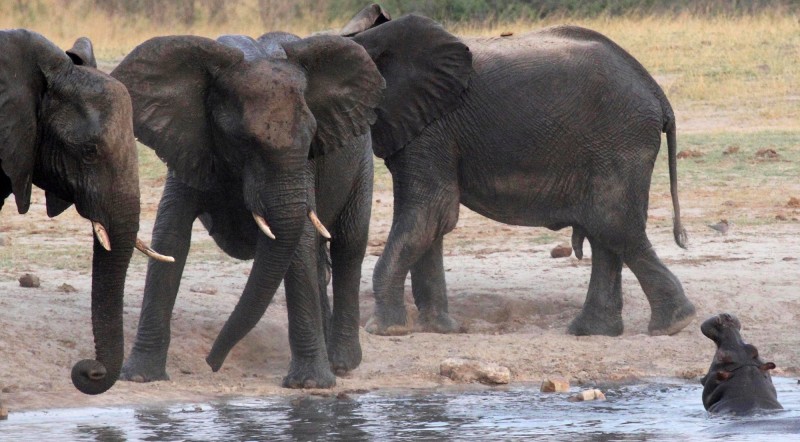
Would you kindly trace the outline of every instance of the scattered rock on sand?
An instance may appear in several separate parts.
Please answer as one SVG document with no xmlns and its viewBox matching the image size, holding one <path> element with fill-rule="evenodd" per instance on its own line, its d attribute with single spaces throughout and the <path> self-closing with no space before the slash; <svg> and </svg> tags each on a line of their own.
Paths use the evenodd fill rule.
<svg viewBox="0 0 800 442">
<path fill-rule="evenodd" d="M 191 287 L 189 288 L 190 292 L 196 293 L 200 293 L 204 294 L 213 295 L 217 293 L 217 289 L 215 287 L 211 286 L 207 286 L 198 284 Z"/>
<path fill-rule="evenodd" d="M 572 248 L 568 246 L 564 245 L 559 245 L 551 250 L 551 258 L 563 258 L 571 256 L 572 252 Z"/>
<path fill-rule="evenodd" d="M 57 288 L 58 292 L 68 293 L 72 293 L 77 292 L 77 289 L 69 284 L 65 283 L 64 283 Z"/>
<path fill-rule="evenodd" d="M 495 363 L 459 358 L 447 358 L 440 365 L 440 374 L 458 382 L 470 382 L 477 381 L 486 384 L 509 384 L 511 373 L 507 367 L 501 366 Z"/>
<path fill-rule="evenodd" d="M 571 401 L 586 401 L 603 400 L 607 400 L 604 394 L 601 390 L 597 389 L 588 389 L 590 390 L 585 390 L 570 398 Z"/>
<path fill-rule="evenodd" d="M 570 387 L 568 379 L 562 378 L 548 378 L 543 381 L 541 385 L 540 392 L 568 392 Z"/>
<path fill-rule="evenodd" d="M 679 159 L 690 158 L 698 158 L 703 156 L 704 154 L 701 152 L 694 150 L 684 150 L 680 152 L 675 156 Z"/>
<path fill-rule="evenodd" d="M 790 197 L 789 201 L 788 201 L 786 206 L 789 208 L 800 208 L 800 199 L 799 199 L 795 197 Z"/>
<path fill-rule="evenodd" d="M 729 146 L 723 151 L 723 155 L 730 155 L 738 153 L 740 151 L 740 147 L 739 146 L 731 145 L 733 146 Z"/>
<path fill-rule="evenodd" d="M 21 287 L 30 288 L 36 288 L 40 287 L 40 280 L 38 276 L 26 273 L 19 278 L 19 283 Z"/>
<path fill-rule="evenodd" d="M 762 148 L 757 151 L 755 155 L 756 159 L 767 160 L 776 160 L 781 156 L 774 149 L 770 148 Z"/>
</svg>

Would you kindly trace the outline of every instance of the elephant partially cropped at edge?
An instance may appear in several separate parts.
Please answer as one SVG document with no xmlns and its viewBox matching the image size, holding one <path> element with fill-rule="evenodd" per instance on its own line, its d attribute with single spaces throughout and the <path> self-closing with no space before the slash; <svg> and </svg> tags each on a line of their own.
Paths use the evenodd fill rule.
<svg viewBox="0 0 800 442">
<path fill-rule="evenodd" d="M 459 328 L 448 312 L 442 253 L 443 236 L 456 226 L 460 203 L 485 216 L 507 224 L 545 227 L 554 230 L 572 226 L 575 255 L 582 256 L 582 242 L 587 237 L 592 248 L 592 269 L 587 296 L 581 313 L 568 325 L 570 334 L 618 336 L 623 332 L 621 282 L 623 261 L 638 278 L 651 307 L 650 334 L 674 334 L 689 324 L 696 312 L 677 279 L 658 258 L 645 232 L 651 175 L 661 142 L 661 132 L 666 132 L 676 243 L 685 247 L 685 232 L 681 224 L 677 190 L 675 117 L 664 92 L 637 60 L 609 39 L 596 32 L 573 26 L 552 27 L 520 36 L 459 39 L 428 18 L 411 15 L 393 21 L 378 5 L 371 5 L 346 27 L 346 34 L 366 49 L 387 81 L 387 89 L 372 130 L 374 152 L 384 160 L 393 177 L 394 215 L 387 243 L 374 271 L 375 312 L 366 330 L 380 335 L 408 332 L 403 290 L 406 275 L 411 272 L 413 298 L 420 312 L 420 326 L 429 331 L 450 332 Z"/>
<path fill-rule="evenodd" d="M 167 379 L 166 362 L 170 338 L 170 319 L 190 245 L 192 224 L 198 217 L 221 249 L 234 258 L 255 259 L 244 292 L 205 360 L 217 372 L 231 348 L 259 322 L 283 278 L 285 282 L 292 362 L 283 383 L 287 387 L 328 387 L 335 384 L 334 370 L 349 370 L 359 364 L 358 317 L 350 315 L 353 303 L 357 311 L 361 264 L 366 246 L 371 199 L 372 169 L 369 128 L 385 82 L 362 47 L 340 36 L 319 36 L 302 39 L 286 33 L 269 33 L 256 40 L 243 36 L 224 36 L 216 40 L 190 36 L 159 37 L 141 44 L 111 73 L 129 88 L 133 102 L 135 132 L 141 141 L 152 148 L 167 163 L 168 173 L 153 232 L 153 247 L 176 258 L 174 267 L 150 262 L 136 341 L 123 369 L 123 378 L 142 382 Z M 329 340 L 326 347 L 327 296 L 319 290 L 325 283 L 320 240 L 309 219 L 325 234 L 324 223 L 331 227 L 334 288 L 334 309 Z M 333 189 L 323 197 L 317 189 Z M 321 220 L 315 218 L 313 207 L 318 207 Z"/>
<path fill-rule="evenodd" d="M 7 197 L 13 193 L 19 214 L 29 211 L 32 185 L 45 189 L 47 216 L 56 217 L 74 203 L 79 214 L 92 222 L 94 233 L 91 303 L 96 360 L 81 360 L 72 368 L 72 380 L 77 389 L 87 394 L 103 393 L 113 386 L 118 378 L 124 355 L 123 334 L 123 292 L 126 274 L 134 245 L 157 257 L 136 238 L 139 226 L 140 205 L 137 154 L 131 119 L 130 97 L 122 84 L 97 69 L 91 42 L 83 37 L 66 53 L 36 32 L 19 29 L 0 32 L 0 209 Z"/>
</svg>

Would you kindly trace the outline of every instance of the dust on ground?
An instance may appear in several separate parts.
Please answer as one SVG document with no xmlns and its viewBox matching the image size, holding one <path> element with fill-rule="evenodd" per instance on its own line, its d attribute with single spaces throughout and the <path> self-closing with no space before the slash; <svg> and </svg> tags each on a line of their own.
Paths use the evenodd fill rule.
<svg viewBox="0 0 800 442">
<path fill-rule="evenodd" d="M 684 204 L 684 218 L 690 237 L 689 250 L 679 249 L 672 239 L 671 210 L 665 189 L 652 189 L 662 195 L 651 200 L 649 234 L 657 252 L 679 279 L 699 312 L 695 321 L 675 336 L 651 337 L 646 333 L 650 312 L 643 292 L 629 269 L 623 271 L 625 333 L 620 337 L 577 337 L 566 334 L 566 327 L 582 306 L 590 276 L 591 254 L 587 244 L 584 259 L 550 257 L 552 247 L 569 243 L 569 229 L 559 232 L 503 225 L 462 208 L 457 229 L 445 237 L 445 264 L 451 313 L 462 326 L 463 333 L 444 335 L 425 333 L 386 337 L 360 333 L 364 357 L 360 367 L 338 380 L 332 394 L 350 390 L 435 388 L 453 383 L 439 375 L 439 363 L 447 357 L 466 357 L 496 362 L 511 369 L 513 382 L 538 382 L 548 376 L 563 376 L 577 384 L 671 376 L 696 381 L 709 366 L 715 345 L 700 333 L 699 326 L 703 319 L 721 312 L 732 312 L 741 319 L 745 339 L 757 346 L 763 357 L 777 364 L 776 375 L 800 376 L 800 308 L 797 279 L 800 272 L 800 209 L 787 206 L 766 214 L 762 224 L 732 227 L 726 236 L 706 227 L 724 210 L 755 210 L 737 206 L 700 207 Z M 98 396 L 84 396 L 73 387 L 69 378 L 74 362 L 94 355 L 90 321 L 91 225 L 71 209 L 55 219 L 46 218 L 43 193 L 36 190 L 29 215 L 16 215 L 13 200 L 7 200 L 0 225 L 0 246 L 22 251 L 0 266 L 0 399 L 12 412 L 40 408 L 119 405 L 170 401 L 193 402 L 229 396 L 302 394 L 279 386 L 289 364 L 286 306 L 282 287 L 261 322 L 230 354 L 220 372 L 214 374 L 203 360 L 241 293 L 252 263 L 233 260 L 219 252 L 198 222 L 172 321 L 172 340 L 168 363 L 169 381 L 140 384 L 119 381 L 110 391 Z M 362 274 L 361 315 L 362 326 L 373 310 L 372 273 L 391 224 L 392 192 L 380 189 L 375 195 L 369 247 Z M 126 355 L 130 350 L 137 327 L 146 270 L 146 258 L 135 253 L 127 277 L 125 303 Z M 149 239 L 161 190 L 157 183 L 143 186 L 143 209 L 140 237 Z M 41 278 L 40 288 L 21 288 L 17 279 L 28 272 Z M 800 198 L 796 180 L 787 189 L 768 189 Z M 415 313 L 407 282 L 406 301 L 412 320 Z"/>
</svg>

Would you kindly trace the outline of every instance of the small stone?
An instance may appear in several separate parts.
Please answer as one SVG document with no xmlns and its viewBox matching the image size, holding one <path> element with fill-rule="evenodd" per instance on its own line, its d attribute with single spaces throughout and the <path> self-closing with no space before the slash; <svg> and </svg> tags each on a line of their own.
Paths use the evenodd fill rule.
<svg viewBox="0 0 800 442">
<path fill-rule="evenodd" d="M 26 273 L 19 278 L 19 283 L 21 287 L 30 288 L 36 288 L 40 287 L 40 280 L 38 276 Z"/>
<path fill-rule="evenodd" d="M 790 197 L 786 205 L 789 208 L 800 208 L 800 200 L 796 197 Z"/>
<path fill-rule="evenodd" d="M 755 155 L 756 159 L 767 160 L 777 160 L 780 156 L 777 151 L 771 148 L 762 148 L 757 151 Z"/>
<path fill-rule="evenodd" d="M 514 35 L 514 33 L 510 31 L 505 31 L 500 34 L 501 37 L 508 37 Z"/>
<path fill-rule="evenodd" d="M 588 389 L 590 390 L 585 390 L 570 398 L 571 401 L 586 401 L 603 400 L 607 400 L 604 394 L 601 390 L 597 389 Z"/>
<path fill-rule="evenodd" d="M 705 155 L 701 152 L 694 150 L 684 150 L 680 152 L 676 155 L 677 160 L 678 159 L 693 158 L 699 158 Z"/>
<path fill-rule="evenodd" d="M 211 286 L 197 285 L 195 285 L 189 288 L 190 292 L 197 293 L 212 295 L 216 294 L 217 293 L 217 289 L 215 287 Z"/>
<path fill-rule="evenodd" d="M 568 392 L 570 387 L 568 379 L 560 378 L 550 378 L 544 380 L 541 385 L 540 392 Z"/>
<path fill-rule="evenodd" d="M 0 390 L 0 392 L 5 393 L 13 393 L 17 391 L 18 391 L 19 387 L 16 385 L 10 385 L 2 388 L 2 390 Z"/>
<path fill-rule="evenodd" d="M 8 419 L 8 415 L 9 413 L 8 409 L 0 405 L 0 420 L 4 420 Z"/>
<path fill-rule="evenodd" d="M 563 245 L 559 245 L 551 250 L 551 258 L 563 258 L 571 256 L 572 252 L 572 247 Z"/>
<path fill-rule="evenodd" d="M 68 293 L 72 293 L 77 292 L 77 289 L 69 284 L 65 283 L 64 283 L 57 288 L 58 292 Z"/>
<path fill-rule="evenodd" d="M 476 381 L 486 384 L 509 384 L 511 375 L 509 368 L 494 363 L 460 358 L 447 358 L 440 365 L 440 374 L 455 381 L 462 382 L 472 382 Z"/>
</svg>

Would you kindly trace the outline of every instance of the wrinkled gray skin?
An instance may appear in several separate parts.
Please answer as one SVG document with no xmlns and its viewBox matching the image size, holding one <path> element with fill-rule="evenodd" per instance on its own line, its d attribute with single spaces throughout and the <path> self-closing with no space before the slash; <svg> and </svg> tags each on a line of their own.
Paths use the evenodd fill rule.
<svg viewBox="0 0 800 442">
<path fill-rule="evenodd" d="M 701 326 L 702 333 L 716 344 L 717 349 L 708 372 L 700 381 L 704 387 L 702 397 L 704 407 L 711 413 L 750 414 L 759 410 L 774 410 L 783 408 L 778 401 L 776 392 L 769 371 L 775 368 L 775 363 L 765 362 L 759 357 L 756 347 L 745 343 L 740 335 L 741 325 L 738 319 L 730 314 L 724 313 L 707 319 Z"/>
<path fill-rule="evenodd" d="M 13 193 L 19 214 L 29 210 L 32 184 L 45 190 L 48 217 L 55 217 L 74 203 L 79 214 L 89 220 L 101 223 L 106 228 L 110 241 L 111 251 L 106 251 L 96 238 L 93 245 L 91 306 L 96 359 L 79 361 L 73 368 L 71 377 L 77 389 L 88 394 L 99 394 L 111 388 L 118 378 L 123 358 L 123 292 L 126 274 L 139 226 L 140 203 L 137 156 L 132 126 L 130 97 L 122 84 L 96 69 L 91 42 L 83 37 L 66 53 L 39 34 L 24 30 L 0 31 L 0 209 L 7 197 Z M 93 232 L 87 221 L 87 235 Z"/>
<path fill-rule="evenodd" d="M 176 258 L 175 266 L 150 261 L 136 341 L 123 369 L 123 379 L 143 382 L 168 379 L 166 361 L 170 337 L 170 319 L 190 245 L 192 224 L 198 217 L 222 250 L 237 259 L 255 259 L 241 298 L 205 360 L 217 372 L 231 348 L 253 328 L 264 313 L 284 275 L 287 301 L 292 362 L 283 384 L 287 387 L 329 387 L 336 383 L 331 369 L 348 370 L 359 364 L 358 316 L 350 313 L 357 302 L 360 267 L 366 246 L 372 182 L 369 129 L 384 82 L 363 48 L 337 35 L 302 39 L 283 33 L 273 33 L 256 40 L 242 36 L 224 36 L 215 41 L 199 37 L 177 36 L 152 39 L 137 48 L 111 73 L 131 90 L 136 135 L 166 161 L 169 170 L 153 233 L 153 247 Z M 321 221 L 328 226 L 334 238 L 330 245 L 333 258 L 334 309 L 328 346 L 325 333 L 330 313 L 326 296 L 319 293 L 325 270 L 324 247 L 306 215 L 316 204 Z M 275 240 L 260 231 L 251 214 L 261 215 L 271 227 Z M 329 193 L 317 193 L 314 189 L 330 189 Z"/>
<path fill-rule="evenodd" d="M 618 336 L 623 332 L 621 282 L 621 270 L 624 262 L 637 277 L 651 306 L 650 334 L 674 334 L 689 324 L 696 313 L 677 278 L 660 262 L 645 232 L 651 175 L 664 131 L 667 135 L 675 240 L 683 248 L 686 234 L 681 225 L 677 194 L 675 117 L 663 91 L 642 66 L 619 46 L 596 32 L 572 26 L 554 27 L 523 35 L 504 38 L 458 39 L 427 18 L 411 15 L 390 22 L 375 8 L 376 25 L 351 37 L 368 51 L 386 80 L 387 90 L 372 131 L 374 153 L 384 159 L 393 177 L 394 217 L 385 249 L 376 266 L 373 279 L 376 307 L 366 331 L 382 335 L 408 332 L 402 287 L 410 270 L 413 296 L 420 313 L 420 328 L 433 332 L 453 332 L 459 328 L 448 312 L 442 253 L 443 236 L 454 228 L 458 219 L 459 203 L 494 220 L 514 225 L 541 226 L 554 230 L 572 226 L 575 254 L 581 258 L 583 240 L 587 237 L 592 248 L 592 269 L 587 297 L 581 313 L 568 325 L 570 334 Z"/>
</svg>

